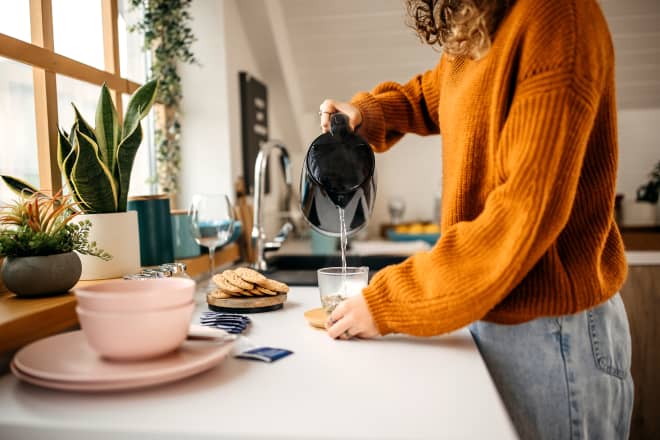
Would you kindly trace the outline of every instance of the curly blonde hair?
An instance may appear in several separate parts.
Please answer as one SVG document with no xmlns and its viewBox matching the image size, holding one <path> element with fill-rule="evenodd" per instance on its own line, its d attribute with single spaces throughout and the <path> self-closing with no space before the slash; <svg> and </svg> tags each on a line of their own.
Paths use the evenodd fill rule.
<svg viewBox="0 0 660 440">
<path fill-rule="evenodd" d="M 410 26 L 416 31 L 420 39 L 427 44 L 440 46 L 449 55 L 478 59 L 485 55 L 491 45 L 491 39 L 499 23 L 509 7 L 514 0 L 406 0 Z"/>
</svg>

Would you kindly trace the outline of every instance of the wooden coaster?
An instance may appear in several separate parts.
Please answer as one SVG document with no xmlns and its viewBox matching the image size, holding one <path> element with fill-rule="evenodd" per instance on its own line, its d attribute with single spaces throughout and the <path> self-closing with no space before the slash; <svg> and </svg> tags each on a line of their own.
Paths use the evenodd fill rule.
<svg viewBox="0 0 660 440">
<path fill-rule="evenodd" d="M 232 313 L 257 313 L 281 309 L 287 298 L 287 294 L 279 294 L 274 296 L 246 297 L 216 298 L 207 294 L 207 302 L 211 310 Z"/>
<path fill-rule="evenodd" d="M 313 327 L 325 330 L 325 323 L 327 320 L 327 316 L 325 312 L 322 308 L 315 308 L 305 312 L 304 315 L 310 325 Z"/>
</svg>

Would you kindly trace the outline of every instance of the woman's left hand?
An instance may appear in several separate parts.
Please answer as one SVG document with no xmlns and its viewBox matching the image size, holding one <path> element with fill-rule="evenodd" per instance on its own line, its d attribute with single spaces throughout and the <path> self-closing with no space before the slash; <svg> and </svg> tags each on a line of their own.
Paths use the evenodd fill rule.
<svg viewBox="0 0 660 440">
<path fill-rule="evenodd" d="M 349 298 L 340 303 L 331 314 L 326 323 L 326 328 L 329 336 L 335 339 L 349 339 L 353 337 L 366 338 L 372 338 L 380 336 L 378 329 L 369 310 L 364 298 L 361 294 Z"/>
</svg>

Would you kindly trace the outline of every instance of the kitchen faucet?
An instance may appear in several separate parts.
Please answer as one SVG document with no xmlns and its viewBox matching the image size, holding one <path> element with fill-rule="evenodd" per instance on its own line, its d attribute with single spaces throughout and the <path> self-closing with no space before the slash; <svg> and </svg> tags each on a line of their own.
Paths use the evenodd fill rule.
<svg viewBox="0 0 660 440">
<path fill-rule="evenodd" d="M 252 263 L 252 267 L 260 271 L 264 272 L 268 270 L 268 266 L 264 255 L 268 251 L 278 250 L 286 239 L 294 226 L 288 218 L 272 241 L 266 241 L 266 236 L 263 225 L 263 203 L 266 172 L 269 156 L 273 150 L 280 150 L 280 162 L 285 179 L 286 185 L 286 192 L 285 196 L 286 208 L 290 210 L 290 200 L 292 192 L 292 176 L 291 163 L 288 152 L 285 146 L 277 141 L 268 141 L 262 145 L 255 161 L 254 182 L 254 194 L 253 225 L 251 235 L 251 244 L 255 261 Z"/>
</svg>

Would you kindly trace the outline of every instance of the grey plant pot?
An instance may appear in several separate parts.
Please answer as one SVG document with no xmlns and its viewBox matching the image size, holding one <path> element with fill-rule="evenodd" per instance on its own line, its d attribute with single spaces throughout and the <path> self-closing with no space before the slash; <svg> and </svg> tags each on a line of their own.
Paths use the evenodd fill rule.
<svg viewBox="0 0 660 440">
<path fill-rule="evenodd" d="M 7 288 L 18 296 L 25 297 L 58 295 L 68 292 L 80 279 L 82 267 L 78 255 L 73 252 L 45 256 L 23 257 L 6 257 L 2 269 L 2 278 Z"/>
</svg>

